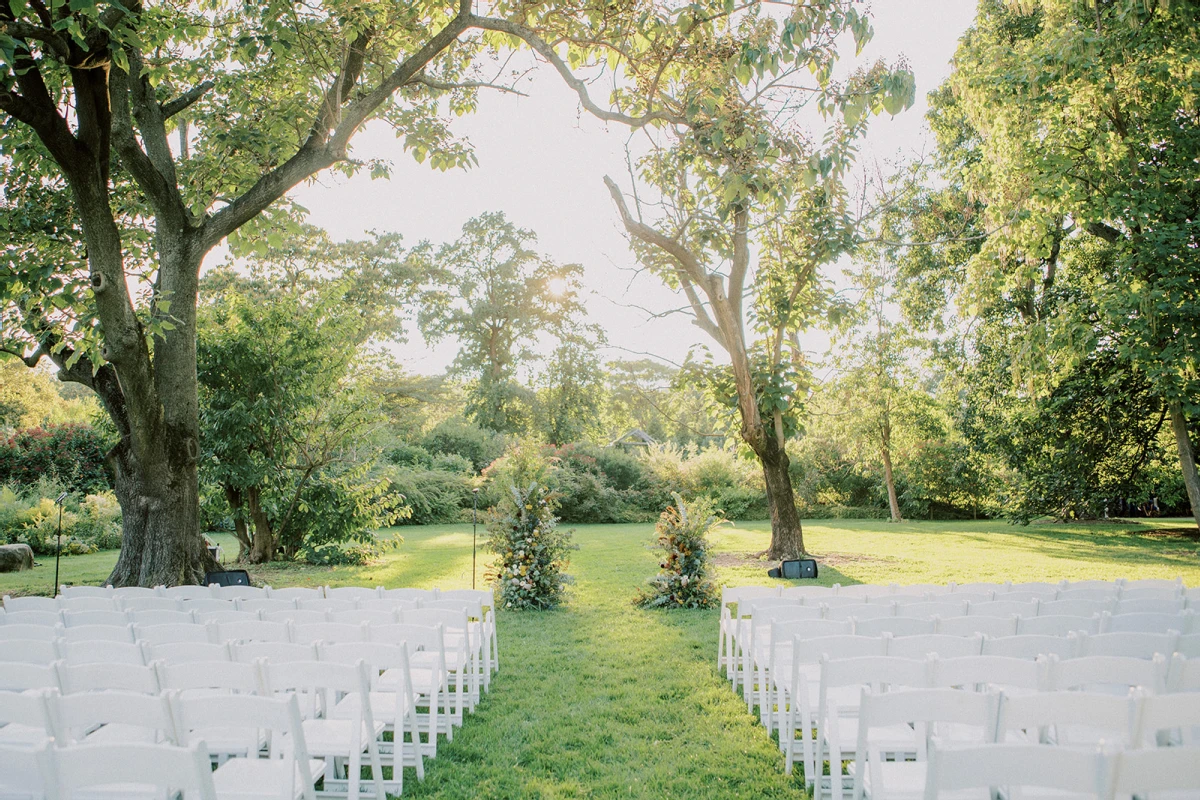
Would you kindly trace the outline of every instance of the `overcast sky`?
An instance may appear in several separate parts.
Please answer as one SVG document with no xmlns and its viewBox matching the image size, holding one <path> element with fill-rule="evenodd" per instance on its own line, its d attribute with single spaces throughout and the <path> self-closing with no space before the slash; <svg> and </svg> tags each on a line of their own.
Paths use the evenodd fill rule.
<svg viewBox="0 0 1200 800">
<path fill-rule="evenodd" d="M 648 275 L 632 279 L 634 263 L 601 177 L 627 175 L 624 156 L 629 130 L 619 125 L 606 126 L 580 111 L 575 98 L 558 77 L 543 69 L 526 88 L 528 98 L 485 91 L 477 114 L 455 120 L 455 132 L 471 140 L 480 165 L 468 171 L 437 172 L 405 155 L 389 129 L 369 126 L 353 141 L 356 158 L 387 158 L 394 163 L 392 179 L 373 181 L 364 175 L 350 179 L 325 173 L 320 183 L 295 190 L 294 197 L 311 211 L 311 220 L 338 239 L 362 236 L 367 230 L 399 231 L 411 245 L 425 238 L 437 243 L 457 238 L 464 221 L 485 211 L 503 211 L 516 225 L 536 231 L 539 251 L 558 262 L 584 264 L 589 316 L 606 329 L 611 346 L 606 358 L 631 358 L 644 351 L 680 363 L 691 346 L 706 337 L 682 315 L 651 319 L 646 312 L 629 306 L 665 310 L 677 307 L 680 301 Z M 897 118 L 874 117 L 863 159 L 889 158 L 900 152 L 917 152 L 930 146 L 924 120 L 925 94 L 946 78 L 957 41 L 973 18 L 976 0 L 875 0 L 873 4 L 875 36 L 862 59 L 906 57 L 917 76 L 917 103 Z M 442 372 L 457 352 L 453 341 L 428 349 L 414 330 L 408 343 L 396 351 L 408 369 L 427 374 Z M 814 335 L 806 346 L 821 351 L 822 338 Z"/>
</svg>

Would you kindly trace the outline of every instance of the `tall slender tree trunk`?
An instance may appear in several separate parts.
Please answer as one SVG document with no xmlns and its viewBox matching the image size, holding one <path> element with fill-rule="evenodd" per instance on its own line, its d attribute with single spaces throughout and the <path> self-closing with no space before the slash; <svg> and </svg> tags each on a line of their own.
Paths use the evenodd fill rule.
<svg viewBox="0 0 1200 800">
<path fill-rule="evenodd" d="M 766 556 L 771 559 L 782 559 L 799 558 L 805 554 L 802 526 L 797 509 L 789 471 L 790 461 L 785 448 L 779 446 L 776 437 L 765 436 L 759 448 L 755 450 L 762 464 L 772 528 L 771 544 Z"/>
<path fill-rule="evenodd" d="M 1194 519 L 1200 529 L 1200 477 L 1197 472 L 1195 456 L 1187 421 L 1180 402 L 1174 401 L 1169 406 L 1172 428 L 1176 439 L 1182 475 Z"/>
<path fill-rule="evenodd" d="M 891 518 L 891 522 L 902 522 L 902 517 L 898 502 L 894 479 L 894 474 L 890 450 L 890 422 L 885 419 L 881 429 L 881 456 L 884 467 L 885 482 L 888 495 Z"/>
<path fill-rule="evenodd" d="M 256 564 L 267 563 L 273 559 L 277 546 L 276 537 L 267 514 L 261 503 L 261 493 L 258 486 L 247 488 L 245 492 L 247 505 L 253 525 L 253 538 L 252 545 L 249 555 L 249 561 Z"/>
</svg>

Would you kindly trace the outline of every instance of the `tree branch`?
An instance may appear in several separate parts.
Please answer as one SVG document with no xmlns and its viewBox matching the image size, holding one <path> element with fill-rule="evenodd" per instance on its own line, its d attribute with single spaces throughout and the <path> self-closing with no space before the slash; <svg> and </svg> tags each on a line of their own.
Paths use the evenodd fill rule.
<svg viewBox="0 0 1200 800">
<path fill-rule="evenodd" d="M 1120 231 L 1102 222 L 1090 222 L 1083 225 L 1086 231 L 1092 235 L 1101 238 L 1110 243 L 1116 243 L 1124 239 L 1124 234 Z"/>
<path fill-rule="evenodd" d="M 450 83 L 435 81 L 422 74 L 410 80 L 407 85 L 423 85 L 436 91 L 452 91 L 458 89 L 481 88 L 488 88 L 524 97 L 529 95 L 513 88 L 488 82 L 476 81 L 470 81 L 458 83 Z"/>
<path fill-rule="evenodd" d="M 50 28 L 32 25 L 18 21 L 3 22 L 0 29 L 13 38 L 27 42 L 31 40 L 43 42 L 64 64 L 70 60 L 70 49 L 68 43 L 56 32 Z"/>
<path fill-rule="evenodd" d="M 744 205 L 738 205 L 734 211 L 733 252 L 732 263 L 728 283 L 728 296 L 739 325 L 743 322 L 743 305 L 744 286 L 750 260 L 750 253 L 748 243 L 748 211 Z"/>
<path fill-rule="evenodd" d="M 206 80 L 174 99 L 160 105 L 161 117 L 166 120 L 185 110 L 198 101 L 215 85 L 214 81 Z"/>
<path fill-rule="evenodd" d="M 112 128 L 116 146 L 122 162 L 152 203 L 157 214 L 161 215 L 164 221 L 170 221 L 175 226 L 182 226 L 184 220 L 182 202 L 175 188 L 159 170 L 148 154 L 143 150 L 134 133 L 129 104 L 129 76 L 115 67 L 109 75 L 112 116 Z"/>
</svg>

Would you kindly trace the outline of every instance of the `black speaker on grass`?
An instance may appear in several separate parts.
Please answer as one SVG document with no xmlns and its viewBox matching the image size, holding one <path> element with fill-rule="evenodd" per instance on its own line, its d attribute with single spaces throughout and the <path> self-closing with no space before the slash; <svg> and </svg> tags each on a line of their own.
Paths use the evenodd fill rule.
<svg viewBox="0 0 1200 800">
<path fill-rule="evenodd" d="M 216 584 L 219 586 L 251 586 L 250 576 L 246 570 L 225 570 L 227 571 L 207 572 L 205 580 L 206 585 Z"/>
<path fill-rule="evenodd" d="M 818 575 L 818 566 L 815 559 L 796 559 L 782 561 L 779 567 L 770 569 L 768 573 L 770 577 L 789 579 L 815 579 Z"/>
</svg>

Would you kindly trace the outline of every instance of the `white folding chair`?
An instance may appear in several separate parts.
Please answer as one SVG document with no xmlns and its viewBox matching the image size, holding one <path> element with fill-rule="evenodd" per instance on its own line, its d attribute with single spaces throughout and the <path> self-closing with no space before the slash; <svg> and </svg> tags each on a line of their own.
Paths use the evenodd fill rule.
<svg viewBox="0 0 1200 800">
<path fill-rule="evenodd" d="M 915 596 L 931 599 L 939 595 L 943 595 L 949 593 L 949 588 L 945 585 L 926 583 L 903 585 L 894 584 L 891 586 L 892 594 Z"/>
<path fill-rule="evenodd" d="M 770 733 L 774 728 L 773 710 L 787 704 L 792 670 L 794 641 L 828 636 L 853 634 L 853 624 L 850 620 L 798 619 L 772 622 L 767 629 L 766 655 L 760 651 L 752 654 L 754 659 L 742 667 L 747 671 L 746 696 L 748 711 L 752 711 L 756 704 L 759 708 L 761 721 Z M 811 663 L 814 692 L 818 657 L 814 656 Z M 755 634 L 755 643 L 764 638 L 761 634 Z"/>
<path fill-rule="evenodd" d="M 763 669 L 770 671 L 771 649 L 777 640 L 773 638 L 772 632 L 775 625 L 799 621 L 821 620 L 824 612 L 821 606 L 796 605 L 791 601 L 782 601 L 778 598 L 747 601 L 738 610 L 740 624 L 744 629 L 739 633 L 735 650 L 740 651 L 742 664 L 739 670 L 749 670 L 737 679 L 738 684 L 743 686 L 743 695 L 753 697 L 752 690 L 754 686 L 761 685 L 760 677 Z M 852 624 L 845 622 L 838 625 L 839 632 L 852 632 Z M 790 648 L 792 634 L 786 634 L 784 648 Z M 744 610 L 749 616 L 741 616 Z M 780 602 L 785 604 L 773 605 Z"/>
<path fill-rule="evenodd" d="M 496 621 L 496 601 L 494 593 L 490 591 L 461 589 L 440 591 L 437 595 L 427 600 L 419 601 L 423 603 L 430 602 L 436 603 L 445 600 L 469 600 L 473 602 L 478 601 L 483 611 L 482 623 L 487 643 L 490 645 L 487 659 L 490 664 L 490 672 L 496 672 L 499 668 L 497 632 Z M 367 608 L 370 601 L 360 600 L 360 607 Z M 487 689 L 491 678 L 485 678 L 485 689 Z M 406 607 L 396 607 L 400 610 L 410 610 Z"/>
<path fill-rule="evenodd" d="M 108 596 L 99 597 L 93 596 L 60 597 L 56 599 L 60 611 L 79 613 L 94 611 L 107 611 L 112 612 L 120 610 L 115 598 Z"/>
<path fill-rule="evenodd" d="M 813 793 L 817 797 L 824 793 L 821 765 L 828 759 L 830 792 L 834 798 L 843 798 L 846 793 L 842 775 L 842 765 L 845 760 L 855 761 L 856 746 L 860 743 L 858 717 L 861 698 L 865 689 L 877 692 L 905 689 L 923 689 L 928 687 L 928 662 L 924 660 L 890 658 L 886 656 L 868 656 L 842 659 L 821 658 L 815 740 L 816 748 L 813 779 L 822 783 Z M 890 727 L 877 727 L 868 738 L 868 744 L 878 747 L 895 757 L 916 756 L 907 720 Z"/>
<path fill-rule="evenodd" d="M 930 669 L 930 687 L 935 688 L 952 688 L 970 691 L 986 691 L 997 690 L 1025 692 L 1046 691 L 1050 686 L 1049 664 L 1047 659 L 1030 659 L 988 655 L 952 658 L 934 657 Z"/>
<path fill-rule="evenodd" d="M 996 592 L 995 601 L 1005 601 L 1028 602 L 1035 601 L 1046 602 L 1056 600 L 1058 592 L 1057 588 L 1042 589 L 1032 588 L 1014 589 L 1008 591 Z"/>
<path fill-rule="evenodd" d="M 159 587 L 159 595 L 165 597 L 178 599 L 186 603 L 192 601 L 208 599 L 216 599 L 211 586 L 185 585 L 169 587 Z"/>
<path fill-rule="evenodd" d="M 203 643 L 210 642 L 210 632 L 206 626 L 193 624 L 158 624 L 156 625 L 134 625 L 134 635 L 137 641 L 152 645 L 184 642 Z"/>
<path fill-rule="evenodd" d="M 1123 599 L 1116 602 L 1114 607 L 1110 609 L 1114 616 L 1135 613 L 1172 614 L 1177 614 L 1185 609 L 1185 598 L 1181 596 L 1170 598 L 1153 598 Z"/>
<path fill-rule="evenodd" d="M 902 658 L 923 658 L 933 655 L 943 658 L 950 658 L 981 655 L 982 651 L 983 635 L 964 637 L 939 634 L 896 637 L 890 639 L 888 643 L 887 655 Z"/>
<path fill-rule="evenodd" d="M 364 751 L 370 766 L 376 798 L 385 798 L 382 765 L 377 742 L 385 726 L 376 721 L 369 701 L 357 703 L 350 719 L 339 719 L 332 714 L 339 700 L 356 692 L 360 698 L 370 698 L 370 680 L 366 663 L 361 661 L 353 665 L 323 661 L 301 662 L 260 663 L 264 684 L 272 694 L 291 694 L 311 701 L 314 705 L 307 714 L 303 713 L 301 726 L 309 755 L 326 760 L 325 787 L 329 792 L 331 783 L 339 779 L 339 764 L 345 762 L 348 800 L 359 800 Z"/>
<path fill-rule="evenodd" d="M 905 637 L 927 635 L 933 635 L 936 627 L 936 620 L 929 618 L 922 618 L 902 616 L 895 617 L 883 617 L 872 619 L 854 619 L 854 631 L 855 635 L 874 636 L 882 636 L 886 634 L 895 637 Z"/>
<path fill-rule="evenodd" d="M 351 599 L 325 598 L 309 599 L 297 598 L 297 608 L 301 610 L 316 611 L 325 613 L 357 610 L 357 602 Z"/>
<path fill-rule="evenodd" d="M 1119 595 L 1119 588 L 1114 585 L 1110 585 L 1106 588 L 1102 586 L 1089 585 L 1085 586 L 1073 586 L 1069 588 L 1060 589 L 1057 599 L 1058 601 L 1073 600 L 1093 600 L 1106 601 L 1115 600 Z"/>
<path fill-rule="evenodd" d="M 962 636 L 972 636 L 980 634 L 991 637 L 1002 637 L 1015 635 L 1017 627 L 1017 616 L 1008 618 L 984 616 L 939 617 L 935 632 L 943 635 Z"/>
<path fill-rule="evenodd" d="M 10 660 L 11 651 L 15 650 L 15 645 L 6 644 L 11 641 L 29 641 L 33 640 L 51 642 L 58 638 L 56 626 L 39 624 L 27 624 L 11 623 L 0 625 L 0 660 Z"/>
<path fill-rule="evenodd" d="M 232 654 L 227 643 L 198 642 L 166 642 L 157 644 L 147 643 L 145 647 L 148 661 L 162 661 L 170 664 L 232 660 Z"/>
<path fill-rule="evenodd" d="M 115 597 L 112 585 L 104 586 L 77 586 L 64 584 L 59 586 L 58 595 L 59 599 L 71 599 L 87 597 L 111 598 Z"/>
<path fill-rule="evenodd" d="M 0 746 L 33 748 L 55 734 L 55 728 L 49 708 L 49 696 L 58 694 L 50 688 L 17 692 L 0 690 Z"/>
<path fill-rule="evenodd" d="M 329 615 L 324 611 L 289 609 L 291 610 L 271 611 L 263 612 L 264 621 L 275 622 L 290 622 L 294 625 L 307 625 L 324 623 L 329 621 Z"/>
<path fill-rule="evenodd" d="M 235 601 L 220 599 L 208 595 L 206 596 L 184 597 L 178 598 L 180 609 L 199 613 L 218 612 L 231 612 L 237 610 Z"/>
<path fill-rule="evenodd" d="M 1136 728 L 1133 738 L 1133 747 L 1154 747 L 1160 745 L 1200 745 L 1200 690 L 1179 693 L 1156 695 L 1142 694 Z"/>
<path fill-rule="evenodd" d="M 982 654 L 986 656 L 1006 656 L 1015 658 L 1034 659 L 1040 656 L 1056 655 L 1061 658 L 1070 658 L 1074 656 L 1075 639 L 1062 636 L 1039 635 L 1030 634 L 999 637 L 987 637 L 984 641 Z"/>
<path fill-rule="evenodd" d="M 0 639 L 0 670 L 6 662 L 19 662 L 48 665 L 59 659 L 60 655 L 56 639 L 45 640 L 41 639 Z"/>
<path fill-rule="evenodd" d="M 1156 798 L 1171 798 L 1175 800 L 1197 800 L 1200 796 L 1200 746 L 1187 746 L 1124 751 L 1115 755 L 1116 763 L 1112 795 L 1121 797 Z"/>
<path fill-rule="evenodd" d="M 177 739 L 174 722 L 166 695 L 110 690 L 51 696 L 48 701 L 55 728 L 55 741 L 61 745 L 89 743 L 120 744 L 177 744 Z"/>
<path fill-rule="evenodd" d="M 171 700 L 180 738 L 185 742 L 200 742 L 198 734 L 216 729 L 239 731 L 249 741 L 267 741 L 266 749 L 253 751 L 245 758 L 229 758 L 211 774 L 219 796 L 235 797 L 241 800 L 315 800 L 314 784 L 324 776 L 325 761 L 311 758 L 308 752 L 296 696 L 277 698 L 240 694 L 187 697 L 174 695 Z M 204 767 L 210 766 L 206 755 Z"/>
<path fill-rule="evenodd" d="M 56 610 L 29 609 L 31 610 L 6 611 L 4 618 L 4 627 L 8 627 L 13 625 L 38 626 L 53 628 L 61 623 L 61 613 Z M 20 598 L 24 599 L 35 599 L 33 598 Z"/>
<path fill-rule="evenodd" d="M 149 612 L 181 612 L 181 605 L 179 599 L 156 596 L 136 596 L 117 596 L 117 600 L 121 608 L 132 615 L 131 617 L 135 623 L 139 619 L 138 615 Z"/>
<path fill-rule="evenodd" d="M 969 604 L 967 615 L 978 616 L 1009 617 L 1013 616 L 1024 617 L 1038 616 L 1039 604 L 1038 600 L 1025 601 L 1003 600 L 995 600 L 991 601 Z"/>
<path fill-rule="evenodd" d="M 418 722 L 427 730 L 428 748 L 426 755 L 431 758 L 436 756 L 437 735 L 440 731 L 446 733 L 449 741 L 453 740 L 454 721 L 449 692 L 449 677 L 445 659 L 445 646 L 443 632 L 440 626 L 397 624 L 389 626 L 373 626 L 369 628 L 370 642 L 406 647 L 408 651 L 411 683 L 418 712 L 425 708 L 424 721 L 418 714 Z M 389 676 L 385 671 L 383 680 L 389 684 L 403 679 L 403 676 Z"/>
<path fill-rule="evenodd" d="M 930 744 L 924 792 L 925 800 L 934 800 L 944 795 L 987 798 L 1000 789 L 1007 798 L 1023 798 L 1022 789 L 1054 789 L 1056 798 L 1105 798 L 1107 792 L 1109 763 L 1103 753 L 1096 749 L 1045 746 L 1037 744 L 990 744 L 979 746 L 964 746 L 958 743 L 945 745 L 936 738 Z M 966 793 L 970 789 L 980 790 L 975 793 Z"/>
<path fill-rule="evenodd" d="M 1175 653 L 1168 667 L 1167 691 L 1174 693 L 1181 692 L 1200 692 L 1200 658 L 1186 658 L 1182 653 Z"/>
<path fill-rule="evenodd" d="M 112 591 L 113 597 L 118 599 L 123 603 L 127 600 L 132 598 L 155 597 L 163 597 L 159 590 L 162 587 L 152 587 L 131 586 L 129 587 L 114 587 Z"/>
<path fill-rule="evenodd" d="M 310 643 L 293 643 L 248 641 L 235 643 L 232 647 L 234 660 L 245 663 L 252 663 L 260 659 L 272 663 L 276 663 L 292 661 L 312 661 L 318 658 L 315 646 Z"/>
<path fill-rule="evenodd" d="M 1139 687 L 1152 694 L 1160 693 L 1166 690 L 1167 664 L 1165 656 L 1159 654 L 1150 659 L 1115 656 L 1087 656 L 1065 659 L 1054 658 L 1050 659 L 1051 681 L 1052 688 L 1059 692 L 1074 690 L 1114 693 L 1124 696 L 1130 688 Z"/>
<path fill-rule="evenodd" d="M 399 621 L 396 610 L 366 609 L 359 609 L 350 611 L 333 612 L 328 615 L 328 622 L 335 624 L 360 625 L 364 623 L 371 624 L 394 624 Z"/>
<path fill-rule="evenodd" d="M 431 731 L 427 745 L 421 741 L 407 648 L 403 646 L 368 642 L 337 644 L 323 644 L 318 647 L 320 660 L 345 664 L 355 664 L 361 661 L 367 665 L 371 685 L 367 700 L 377 721 L 384 725 L 384 733 L 392 732 L 391 742 L 381 739 L 377 744 L 383 766 L 392 768 L 393 778 L 385 784 L 395 788 L 394 794 L 401 795 L 403 788 L 402 776 L 405 765 L 415 767 L 418 780 L 424 780 L 423 752 L 430 751 L 436 754 L 436 733 Z M 356 693 L 349 693 L 340 700 L 331 712 L 335 719 L 353 719 L 360 713 L 357 707 L 364 699 Z"/>
<path fill-rule="evenodd" d="M 1155 654 L 1169 655 L 1174 652 L 1179 638 L 1178 633 L 1146 633 L 1120 632 L 1118 633 L 1103 633 L 1094 635 L 1082 634 L 1074 634 L 1077 641 L 1075 652 L 1078 656 L 1121 656 L 1148 659 L 1153 658 Z"/>
<path fill-rule="evenodd" d="M 78 625 L 74 627 L 59 626 L 57 630 L 58 638 L 65 643 L 104 642 L 112 642 L 132 644 L 136 641 L 132 625 L 127 622 L 120 625 L 98 624 Z"/>
<path fill-rule="evenodd" d="M 65 662 L 58 662 L 56 666 L 58 674 L 58 684 L 64 695 L 77 693 L 115 691 L 152 695 L 157 695 L 161 690 L 156 671 L 152 667 L 128 664 L 104 663 L 90 663 L 71 665 Z"/>
<path fill-rule="evenodd" d="M 251 598 L 239 599 L 235 602 L 239 611 L 255 613 L 265 618 L 266 613 L 297 610 L 297 600 L 293 598 L 277 598 L 255 597 Z"/>
<path fill-rule="evenodd" d="M 265 599 L 267 597 L 265 589 L 261 587 L 238 585 L 222 586 L 215 584 L 209 586 L 213 596 L 219 599 L 239 601 Z"/>
<path fill-rule="evenodd" d="M 267 695 L 258 665 L 222 660 L 172 664 L 161 662 L 154 664 L 163 690 L 185 698 L 201 698 L 234 695 Z M 210 756 L 220 764 L 230 757 L 253 757 L 269 743 L 266 738 L 244 727 L 234 726 L 213 726 L 191 730 L 191 740 L 202 740 L 206 745 Z"/>
<path fill-rule="evenodd" d="M 736 692 L 740 687 L 747 698 L 750 692 L 746 685 L 747 679 L 753 677 L 746 674 L 745 669 L 753 663 L 755 620 L 764 611 L 777 608 L 786 609 L 805 609 L 792 612 L 797 618 L 809 619 L 823 617 L 823 608 L 819 606 L 807 607 L 802 598 L 782 598 L 777 594 L 762 594 L 773 587 L 743 587 L 729 597 L 733 608 L 723 607 L 722 615 L 733 614 L 724 620 L 727 658 L 727 676 Z M 764 624 L 760 618 L 759 627 Z"/>
<path fill-rule="evenodd" d="M 420 602 L 436 600 L 440 593 L 438 589 L 399 588 L 385 589 L 380 590 L 380 598 L 404 601 L 414 600 Z"/>
<path fill-rule="evenodd" d="M 59 608 L 56 598 L 34 596 L 20 597 L 13 597 L 9 595 L 3 595 L 3 609 L 9 614 L 18 612 L 37 611 L 50 612 L 57 615 Z"/>
<path fill-rule="evenodd" d="M 236 609 L 218 610 L 197 610 L 193 611 L 197 624 L 204 625 L 213 624 L 220 625 L 227 624 L 254 623 L 262 620 L 260 613 L 255 611 L 244 611 Z"/>
<path fill-rule="evenodd" d="M 1117 603 L 1115 596 L 1104 599 L 1062 599 L 1041 603 L 1037 616 L 1065 616 L 1088 617 L 1106 612 L 1112 612 Z"/>
<path fill-rule="evenodd" d="M 118 744 L 84 744 L 52 749 L 48 754 L 53 779 L 55 800 L 72 800 L 79 797 L 144 799 L 170 797 L 182 792 L 188 800 L 217 800 L 207 756 L 202 745 L 184 748 L 163 744 L 122 743 Z"/>
<path fill-rule="evenodd" d="M 1025 695 L 1005 695 L 1001 702 L 997 738 L 1002 741 L 1016 733 L 1020 741 L 1061 746 L 1086 746 L 1090 748 L 1105 743 L 1127 747 L 1133 744 L 1140 699 L 1136 692 L 1119 695 L 1084 692 L 1052 691 Z"/>
<path fill-rule="evenodd" d="M 824 615 L 826 619 L 841 620 L 856 620 L 860 621 L 874 619 L 895 617 L 898 606 L 892 602 L 879 604 L 867 603 L 850 606 L 827 607 Z"/>
<path fill-rule="evenodd" d="M 995 692 L 983 693 L 962 692 L 946 689 L 918 689 L 880 693 L 864 689 L 860 701 L 853 769 L 853 798 L 859 800 L 869 795 L 872 800 L 886 800 L 893 797 L 921 797 L 925 787 L 929 742 L 934 733 L 949 726 L 956 732 L 955 746 L 993 742 L 998 696 Z M 885 758 L 887 741 L 875 731 L 903 732 L 907 730 L 909 741 L 905 749 L 915 753 L 916 761 L 901 761 Z"/>
<path fill-rule="evenodd" d="M 421 609 L 398 612 L 401 624 L 432 625 L 441 625 L 445 645 L 445 663 L 450 679 L 450 684 L 461 697 L 455 700 L 455 724 L 462 724 L 462 708 L 472 712 L 480 697 L 483 662 L 483 644 L 481 638 L 471 636 L 467 612 L 460 610 L 441 608 Z"/>
<path fill-rule="evenodd" d="M 473 680 L 472 690 L 474 702 L 478 701 L 481 691 L 490 687 L 490 677 L 493 670 L 491 661 L 492 651 L 490 609 L 485 609 L 481 597 L 465 597 L 447 592 L 440 592 L 438 599 L 421 604 L 420 609 L 405 609 L 400 614 L 408 614 L 410 621 L 413 614 L 424 615 L 425 611 L 438 609 L 457 612 L 462 610 L 466 615 L 467 650 L 472 654 L 473 666 L 476 676 Z M 453 632 L 456 624 L 449 616 L 442 621 L 448 632 Z"/>
<path fill-rule="evenodd" d="M 25 744 L 10 744 L 0 740 L 0 798 L 7 800 L 44 800 L 48 797 L 55 800 L 57 795 L 50 756 L 52 740 L 44 736 L 39 740 Z"/>
</svg>

